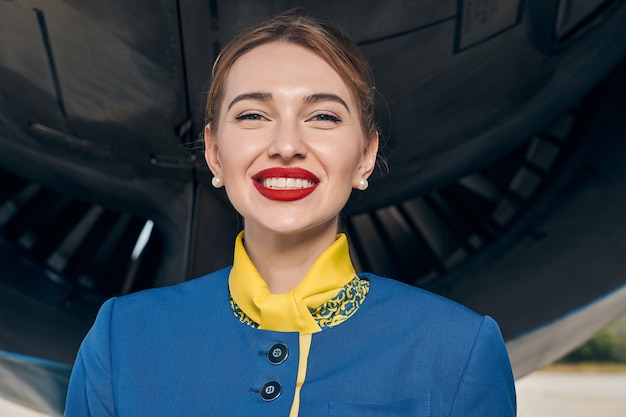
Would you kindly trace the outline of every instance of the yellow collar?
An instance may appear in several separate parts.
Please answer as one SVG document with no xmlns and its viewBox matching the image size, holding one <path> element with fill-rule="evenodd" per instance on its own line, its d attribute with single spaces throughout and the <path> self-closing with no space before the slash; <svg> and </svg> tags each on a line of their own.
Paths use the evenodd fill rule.
<svg viewBox="0 0 626 417">
<path fill-rule="evenodd" d="M 322 253 L 297 287 L 284 294 L 272 294 L 250 259 L 243 245 L 243 231 L 237 237 L 235 245 L 233 266 L 229 276 L 229 287 L 232 298 L 242 311 L 255 322 L 259 324 L 260 329 L 308 334 L 322 331 L 309 309 L 315 309 L 335 296 L 356 274 L 350 259 L 346 235 L 342 234 Z"/>
</svg>

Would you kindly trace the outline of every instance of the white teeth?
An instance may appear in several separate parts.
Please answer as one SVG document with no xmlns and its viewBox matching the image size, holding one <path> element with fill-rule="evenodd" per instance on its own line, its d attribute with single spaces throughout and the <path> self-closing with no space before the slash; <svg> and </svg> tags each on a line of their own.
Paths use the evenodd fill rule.
<svg viewBox="0 0 626 417">
<path fill-rule="evenodd" d="M 315 185 L 314 182 L 305 179 L 287 178 L 264 178 L 261 183 L 264 187 L 276 189 L 298 189 L 311 187 Z"/>
</svg>

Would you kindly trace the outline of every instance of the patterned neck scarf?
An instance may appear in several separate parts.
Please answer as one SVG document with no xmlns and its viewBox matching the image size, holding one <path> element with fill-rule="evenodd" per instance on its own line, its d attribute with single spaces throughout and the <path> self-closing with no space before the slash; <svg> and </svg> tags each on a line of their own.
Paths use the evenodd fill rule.
<svg viewBox="0 0 626 417">
<path fill-rule="evenodd" d="M 340 234 L 335 242 L 322 253 L 297 287 L 284 294 L 272 294 L 245 251 L 243 244 L 243 231 L 236 238 L 233 266 L 229 278 L 229 287 L 231 296 L 236 305 L 261 329 L 309 334 L 321 331 L 319 323 L 310 313 L 333 298 L 349 283 L 355 278 L 356 274 L 350 259 L 346 235 Z"/>
</svg>

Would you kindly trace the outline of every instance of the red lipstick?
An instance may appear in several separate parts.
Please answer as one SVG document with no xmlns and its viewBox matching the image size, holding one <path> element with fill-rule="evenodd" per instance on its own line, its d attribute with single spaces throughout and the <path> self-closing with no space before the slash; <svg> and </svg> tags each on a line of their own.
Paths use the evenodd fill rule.
<svg viewBox="0 0 626 417">
<path fill-rule="evenodd" d="M 278 201 L 293 201 L 302 199 L 308 196 L 316 189 L 319 184 L 319 178 L 309 171 L 301 168 L 293 167 L 272 167 L 259 172 L 252 177 L 253 183 L 255 187 L 261 195 L 271 200 Z M 295 182 L 303 187 L 281 185 L 277 186 L 267 186 L 268 179 L 280 179 L 280 181 L 290 179 L 296 180 Z"/>
</svg>

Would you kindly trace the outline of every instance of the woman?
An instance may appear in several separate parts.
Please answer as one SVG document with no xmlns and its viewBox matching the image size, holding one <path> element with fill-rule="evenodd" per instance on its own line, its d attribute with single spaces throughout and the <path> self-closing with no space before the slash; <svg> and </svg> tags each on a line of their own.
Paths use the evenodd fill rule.
<svg viewBox="0 0 626 417">
<path fill-rule="evenodd" d="M 514 385 L 506 351 L 496 323 L 444 298 L 366 272 L 357 276 L 350 261 L 346 237 L 337 233 L 338 217 L 353 188 L 364 190 L 376 161 L 378 135 L 374 121 L 373 86 L 368 67 L 354 42 L 338 27 L 292 12 L 276 17 L 240 35 L 226 46 L 215 64 L 207 109 L 209 121 L 205 130 L 206 160 L 214 175 L 213 186 L 224 187 L 231 202 L 244 219 L 244 231 L 236 238 L 233 266 L 177 286 L 155 289 L 107 301 L 80 349 L 70 381 L 66 416 L 477 416 L 515 416 Z"/>
</svg>

